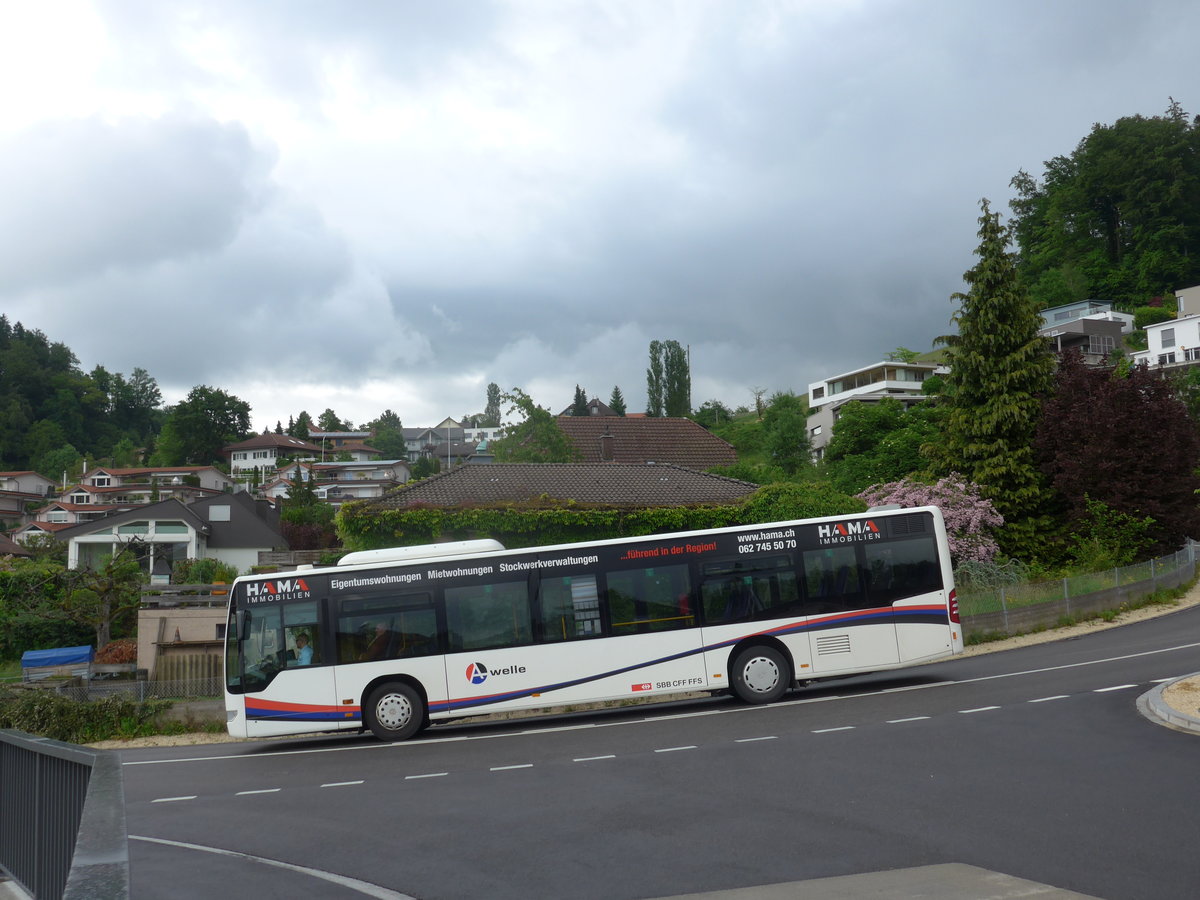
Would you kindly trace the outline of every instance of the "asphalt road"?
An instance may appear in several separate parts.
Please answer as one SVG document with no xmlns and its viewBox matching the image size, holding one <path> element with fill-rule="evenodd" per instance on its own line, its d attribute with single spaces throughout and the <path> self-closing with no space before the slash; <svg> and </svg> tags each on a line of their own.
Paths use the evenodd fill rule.
<svg viewBox="0 0 1200 900">
<path fill-rule="evenodd" d="M 725 698 L 517 723 L 439 726 L 409 744 L 386 745 L 358 736 L 122 752 L 134 898 L 275 896 L 465 898 L 648 898 L 960 862 L 1109 900 L 1195 898 L 1200 878 L 1200 791 L 1196 787 L 1200 738 L 1156 725 L 1139 716 L 1134 700 L 1161 681 L 1200 670 L 1200 607 L 1065 641 L 812 686 L 771 707 L 745 707 Z"/>
</svg>

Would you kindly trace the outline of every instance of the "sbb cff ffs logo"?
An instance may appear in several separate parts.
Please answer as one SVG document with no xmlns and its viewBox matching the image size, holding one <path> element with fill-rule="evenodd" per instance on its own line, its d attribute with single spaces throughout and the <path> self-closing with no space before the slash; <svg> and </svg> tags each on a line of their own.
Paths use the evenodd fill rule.
<svg viewBox="0 0 1200 900">
<path fill-rule="evenodd" d="M 880 530 L 873 520 L 858 520 L 817 526 L 819 544 L 824 545 L 848 543 L 883 539 Z"/>
<path fill-rule="evenodd" d="M 516 665 L 489 671 L 480 661 L 467 665 L 465 673 L 467 680 L 472 684 L 478 685 L 484 683 L 489 676 L 501 676 L 523 674 L 527 669 L 523 666 Z"/>
</svg>

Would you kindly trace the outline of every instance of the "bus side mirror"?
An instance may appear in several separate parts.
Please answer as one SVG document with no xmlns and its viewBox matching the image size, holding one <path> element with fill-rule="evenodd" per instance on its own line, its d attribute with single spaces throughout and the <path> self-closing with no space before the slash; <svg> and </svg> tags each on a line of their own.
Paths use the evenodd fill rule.
<svg viewBox="0 0 1200 900">
<path fill-rule="evenodd" d="M 246 611 L 240 609 L 235 611 L 235 638 L 240 642 L 246 640 L 249 635 L 250 625 L 250 617 Z"/>
</svg>

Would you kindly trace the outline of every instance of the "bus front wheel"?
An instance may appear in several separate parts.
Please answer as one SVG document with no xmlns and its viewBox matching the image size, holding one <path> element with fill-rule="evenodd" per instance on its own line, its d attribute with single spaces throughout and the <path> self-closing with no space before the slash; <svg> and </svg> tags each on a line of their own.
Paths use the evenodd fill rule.
<svg viewBox="0 0 1200 900">
<path fill-rule="evenodd" d="M 374 735 L 382 741 L 395 742 L 407 740 L 416 734 L 425 722 L 425 710 L 419 693 L 409 684 L 397 682 L 382 685 L 370 693 L 365 709 L 367 723 Z"/>
<path fill-rule="evenodd" d="M 758 704 L 774 702 L 782 697 L 787 691 L 790 679 L 790 668 L 782 653 L 773 647 L 762 645 L 746 648 L 737 655 L 731 670 L 732 687 L 738 698 L 747 703 Z"/>
</svg>

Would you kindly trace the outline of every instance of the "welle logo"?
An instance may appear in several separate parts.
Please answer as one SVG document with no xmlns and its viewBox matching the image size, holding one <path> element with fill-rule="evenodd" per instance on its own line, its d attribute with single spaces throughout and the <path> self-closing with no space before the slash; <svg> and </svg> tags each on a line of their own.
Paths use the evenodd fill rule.
<svg viewBox="0 0 1200 900">
<path fill-rule="evenodd" d="M 503 676 L 521 674 L 526 673 L 526 667 L 518 665 L 510 666 L 489 671 L 482 662 L 474 662 L 467 666 L 465 672 L 466 679 L 473 685 L 483 684 L 491 676 Z"/>
</svg>

